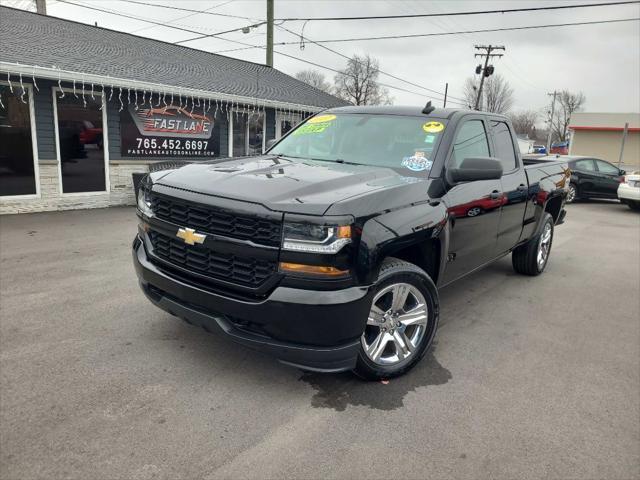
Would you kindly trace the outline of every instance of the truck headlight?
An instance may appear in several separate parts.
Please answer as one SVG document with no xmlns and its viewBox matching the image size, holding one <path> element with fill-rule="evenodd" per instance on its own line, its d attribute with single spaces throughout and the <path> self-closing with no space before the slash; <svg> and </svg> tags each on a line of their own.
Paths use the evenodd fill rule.
<svg viewBox="0 0 640 480">
<path fill-rule="evenodd" d="M 140 212 L 144 215 L 148 217 L 153 216 L 153 211 L 151 207 L 151 203 L 148 198 L 148 194 L 144 188 L 140 188 L 138 194 L 137 203 L 137 207 Z"/>
<path fill-rule="evenodd" d="M 284 223 L 284 233 L 283 248 L 284 250 L 324 254 L 334 254 L 352 241 L 352 232 L 350 226 L 330 226 L 307 223 Z"/>
</svg>

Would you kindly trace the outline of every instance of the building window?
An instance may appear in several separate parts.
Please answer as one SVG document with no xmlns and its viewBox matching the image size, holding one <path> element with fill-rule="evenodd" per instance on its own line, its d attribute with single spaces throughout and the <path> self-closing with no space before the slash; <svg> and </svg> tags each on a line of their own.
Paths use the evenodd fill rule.
<svg viewBox="0 0 640 480">
<path fill-rule="evenodd" d="M 276 139 L 279 139 L 300 123 L 302 120 L 302 115 L 297 113 L 292 113 L 276 112 Z"/>
<path fill-rule="evenodd" d="M 0 107 L 0 196 L 37 195 L 37 169 L 34 161 L 35 143 L 32 130 L 31 90 L 26 88 L 26 92 L 22 100 L 20 95 L 21 89 L 15 91 L 18 87 L 14 86 L 14 93 L 11 93 L 8 85 L 0 84 L 0 97 L 5 108 Z"/>
<path fill-rule="evenodd" d="M 231 131 L 229 136 L 230 142 L 229 151 L 232 157 L 255 155 L 262 154 L 264 147 L 265 116 L 263 112 L 246 113 L 232 112 L 231 116 L 232 120 L 230 123 Z"/>
<path fill-rule="evenodd" d="M 106 191 L 106 166 L 105 143 L 106 135 L 103 130 L 102 96 L 94 94 L 95 100 L 86 92 L 84 99 L 67 93 L 64 98 L 59 98 L 58 92 L 54 90 L 56 121 L 57 145 L 61 173 L 62 193 L 73 193 L 102 192 Z"/>
</svg>

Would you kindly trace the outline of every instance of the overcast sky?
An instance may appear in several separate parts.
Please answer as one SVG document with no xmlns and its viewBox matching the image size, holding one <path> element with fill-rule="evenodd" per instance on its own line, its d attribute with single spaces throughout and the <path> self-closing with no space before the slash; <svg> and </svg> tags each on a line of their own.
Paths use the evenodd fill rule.
<svg viewBox="0 0 640 480">
<path fill-rule="evenodd" d="M 544 110 L 549 101 L 547 92 L 565 89 L 585 92 L 587 111 L 640 112 L 640 21 L 623 23 L 552 28 L 546 29 L 329 44 L 331 48 L 347 55 L 368 53 L 378 59 L 382 70 L 422 86 L 442 92 L 447 81 L 451 95 L 461 98 L 464 79 L 472 75 L 477 62 L 474 58 L 474 44 L 497 44 L 506 46 L 504 58 L 494 61 L 495 69 L 507 79 L 515 91 L 515 110 L 527 109 Z M 411 19 L 337 22 L 308 22 L 303 33 L 313 40 L 388 35 L 430 33 L 640 17 L 640 4 L 554 11 Z M 550 5 L 596 3 L 592 0 L 566 1 L 477 1 L 469 0 L 447 1 L 376 0 L 360 1 L 329 0 L 275 0 L 275 18 L 436 13 Z M 75 3 L 115 11 L 204 33 L 212 33 L 249 25 L 248 20 L 203 14 L 194 15 L 157 6 L 145 6 L 120 0 L 68 0 Z M 89 9 L 55 0 L 48 0 L 48 13 L 52 15 L 171 42 L 192 38 L 193 34 Z M 146 3 L 248 17 L 257 22 L 266 18 L 266 0 L 139 0 Z M 276 50 L 336 69 L 344 68 L 345 59 L 308 42 L 302 51 L 298 45 L 277 46 Z M 382 75 L 380 81 L 415 92 L 420 95 L 390 89 L 395 104 L 423 104 L 426 99 L 437 99 L 436 104 L 441 105 L 441 97 Z M 207 38 L 186 43 L 190 47 L 214 52 L 242 47 L 220 38 Z M 246 34 L 235 32 L 222 36 L 227 39 L 263 46 L 266 40 L 266 27 L 262 26 Z M 295 60 L 275 54 L 275 67 L 289 74 L 311 67 Z M 262 48 L 223 53 L 237 58 L 264 63 L 266 54 Z M 295 41 L 299 38 L 276 27 L 275 42 Z M 290 21 L 281 25 L 299 33 L 304 22 Z M 2 0 L 4 6 L 22 1 Z M 330 81 L 335 73 L 323 70 Z"/>
</svg>

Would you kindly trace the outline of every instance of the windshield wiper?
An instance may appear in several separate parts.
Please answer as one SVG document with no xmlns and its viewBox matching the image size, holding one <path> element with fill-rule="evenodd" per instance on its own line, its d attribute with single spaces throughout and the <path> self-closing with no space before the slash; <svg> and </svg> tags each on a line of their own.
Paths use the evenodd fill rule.
<svg viewBox="0 0 640 480">
<path fill-rule="evenodd" d="M 334 161 L 335 163 L 353 165 L 365 165 L 360 163 L 354 162 L 346 161 L 343 159 L 335 159 Z"/>
</svg>

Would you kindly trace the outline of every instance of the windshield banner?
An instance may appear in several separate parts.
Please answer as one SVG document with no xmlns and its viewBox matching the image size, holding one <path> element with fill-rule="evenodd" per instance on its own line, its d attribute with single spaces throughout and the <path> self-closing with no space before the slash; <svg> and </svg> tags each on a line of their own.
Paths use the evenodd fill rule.
<svg viewBox="0 0 640 480">
<path fill-rule="evenodd" d="M 121 149 L 121 155 L 128 157 L 212 157 L 220 154 L 214 150 L 214 143 L 212 139 L 214 124 L 213 118 L 176 106 L 141 108 L 136 109 L 131 105 L 120 113 Z"/>
</svg>

